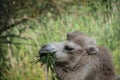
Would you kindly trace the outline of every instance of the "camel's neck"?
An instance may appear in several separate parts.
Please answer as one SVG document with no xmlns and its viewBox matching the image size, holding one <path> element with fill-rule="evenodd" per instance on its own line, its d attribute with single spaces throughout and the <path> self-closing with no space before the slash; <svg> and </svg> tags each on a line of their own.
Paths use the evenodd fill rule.
<svg viewBox="0 0 120 80">
<path fill-rule="evenodd" d="M 113 73 L 109 72 L 107 74 L 103 72 L 105 71 L 103 71 L 102 72 L 100 71 L 101 72 L 98 71 L 91 68 L 92 69 L 87 70 L 88 67 L 87 66 L 85 67 L 81 67 L 76 70 L 74 69 L 67 69 L 63 67 L 56 66 L 55 69 L 58 76 L 59 78 L 60 76 L 60 80 L 115 80 L 113 79 L 115 75 Z M 92 72 L 94 73 L 91 73 Z"/>
<path fill-rule="evenodd" d="M 104 66 L 104 68 L 101 64 L 100 66 L 101 62 L 100 60 L 99 62 L 99 58 L 95 56 L 91 56 L 87 58 L 87 61 L 83 60 L 85 61 L 82 60 L 78 62 L 80 62 L 80 64 L 76 64 L 78 65 L 72 68 L 67 68 L 63 66 L 55 66 L 55 68 L 56 72 L 61 79 L 62 80 L 115 80 L 113 79 L 114 77 L 114 72 L 111 70 L 105 67 L 107 66 Z"/>
</svg>

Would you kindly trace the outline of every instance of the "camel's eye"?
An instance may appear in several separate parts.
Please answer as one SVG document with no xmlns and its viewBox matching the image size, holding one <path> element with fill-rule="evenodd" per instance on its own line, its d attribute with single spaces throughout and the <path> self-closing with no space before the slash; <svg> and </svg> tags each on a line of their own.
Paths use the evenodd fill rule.
<svg viewBox="0 0 120 80">
<path fill-rule="evenodd" d="M 75 49 L 70 46 L 67 45 L 63 48 L 66 50 L 71 51 Z"/>
</svg>

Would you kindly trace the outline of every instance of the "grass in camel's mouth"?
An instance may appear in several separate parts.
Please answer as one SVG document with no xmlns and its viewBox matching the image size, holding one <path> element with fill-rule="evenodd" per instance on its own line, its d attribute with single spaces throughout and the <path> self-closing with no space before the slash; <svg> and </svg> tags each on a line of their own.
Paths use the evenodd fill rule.
<svg viewBox="0 0 120 80">
<path fill-rule="evenodd" d="M 43 64 L 41 65 L 46 64 L 48 71 L 49 69 L 53 72 L 54 72 L 54 68 L 53 70 L 55 63 L 55 53 L 41 53 L 39 56 L 39 61 Z"/>
<path fill-rule="evenodd" d="M 58 79 L 57 75 L 55 73 L 55 68 L 54 70 L 55 62 L 55 52 L 51 52 L 53 53 L 39 53 L 39 57 L 38 55 L 36 59 L 34 62 L 34 63 L 38 63 L 38 62 L 42 63 L 41 66 L 42 66 L 46 65 L 47 69 L 47 72 L 49 72 L 49 69 L 52 73 L 52 80 L 54 80 Z"/>
</svg>

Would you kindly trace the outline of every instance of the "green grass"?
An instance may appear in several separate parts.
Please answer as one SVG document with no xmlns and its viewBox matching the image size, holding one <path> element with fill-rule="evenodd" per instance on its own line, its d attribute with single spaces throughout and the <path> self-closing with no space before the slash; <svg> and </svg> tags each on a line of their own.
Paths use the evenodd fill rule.
<svg viewBox="0 0 120 80">
<path fill-rule="evenodd" d="M 98 45 L 103 45 L 109 48 L 112 52 L 113 57 L 116 71 L 116 73 L 120 73 L 120 53 L 119 55 L 120 49 L 120 21 L 120 12 L 117 6 L 113 6 L 114 10 L 111 11 L 111 16 L 108 18 L 105 14 L 104 6 L 100 8 L 96 11 L 95 12 L 91 12 L 91 8 L 87 7 L 88 6 L 84 6 L 82 7 L 73 13 L 69 14 L 65 14 L 61 15 L 61 18 L 57 18 L 57 20 L 52 19 L 50 13 L 48 13 L 47 17 L 40 20 L 36 19 L 32 20 L 29 21 L 25 24 L 18 25 L 18 27 L 26 26 L 31 27 L 29 26 L 33 26 L 34 29 L 32 29 L 28 28 L 22 35 L 23 36 L 31 38 L 32 39 L 26 40 L 28 41 L 16 39 L 12 40 L 18 42 L 23 42 L 31 45 L 8 45 L 7 44 L 7 49 L 8 53 L 6 57 L 7 59 L 6 64 L 9 65 L 8 70 L 7 68 L 5 72 L 3 72 L 3 76 L 4 76 L 3 80 L 46 80 L 45 74 L 45 68 L 40 66 L 40 63 L 36 64 L 32 64 L 31 61 L 33 61 L 38 54 L 38 52 L 40 48 L 43 44 L 46 44 L 51 42 L 55 42 L 62 41 L 66 39 L 66 33 L 72 31 L 78 30 L 83 32 L 96 39 Z M 47 78 L 49 78 L 51 74 L 48 73 L 49 77 Z M 17 33 L 17 32 L 18 31 L 14 32 Z"/>
</svg>

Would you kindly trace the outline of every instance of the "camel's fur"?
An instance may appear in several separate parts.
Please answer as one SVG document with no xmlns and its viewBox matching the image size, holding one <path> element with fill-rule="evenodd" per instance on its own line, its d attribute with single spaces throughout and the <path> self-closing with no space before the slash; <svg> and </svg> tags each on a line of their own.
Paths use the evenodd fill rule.
<svg viewBox="0 0 120 80">
<path fill-rule="evenodd" d="M 72 68 L 68 68 L 63 66 L 61 66 L 61 64 L 64 65 L 64 63 L 59 63 L 55 68 L 57 73 L 61 79 L 62 80 L 115 80 L 115 76 L 113 64 L 112 59 L 110 52 L 107 48 L 103 47 L 98 47 L 99 49 L 99 53 L 95 55 L 90 55 L 86 53 L 88 52 L 84 51 L 82 54 L 79 52 L 78 52 L 74 54 L 78 54 L 80 55 L 75 56 L 80 58 L 79 63 Z M 84 33 L 78 32 L 71 32 L 73 33 L 68 33 L 68 35 L 67 40 L 72 41 L 78 44 L 83 46 L 83 47 L 89 44 L 96 45 L 92 39 L 88 40 L 84 40 L 87 39 L 89 39 L 88 36 L 87 37 Z M 89 43 L 87 42 L 85 41 L 89 41 Z"/>
<path fill-rule="evenodd" d="M 56 61 L 55 70 L 61 80 L 120 80 L 120 78 L 115 75 L 113 63 L 110 51 L 105 47 L 99 46 L 97 46 L 95 40 L 89 37 L 85 34 L 78 31 L 74 32 L 72 32 L 67 34 L 67 37 L 66 42 L 62 43 L 62 46 L 74 47 L 72 48 L 76 49 L 71 51 L 66 51 L 64 47 L 60 47 L 61 46 L 56 47 L 57 49 L 56 56 L 61 56 L 62 54 L 64 58 L 67 58 L 63 61 Z M 89 46 L 94 46 L 91 48 L 87 46 Z M 58 49 L 60 48 L 60 50 Z"/>
</svg>

